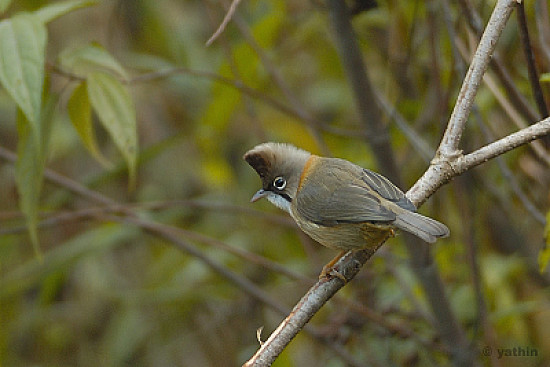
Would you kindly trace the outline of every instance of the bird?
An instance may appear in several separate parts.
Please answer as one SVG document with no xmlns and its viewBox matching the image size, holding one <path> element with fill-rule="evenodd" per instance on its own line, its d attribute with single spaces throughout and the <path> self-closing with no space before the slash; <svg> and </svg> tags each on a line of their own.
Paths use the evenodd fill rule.
<svg viewBox="0 0 550 367">
<path fill-rule="evenodd" d="M 341 158 L 321 157 L 287 143 L 268 142 L 257 145 L 245 153 L 243 159 L 258 173 L 263 187 L 252 196 L 251 203 L 265 198 L 277 207 L 289 213 L 301 230 L 320 244 L 340 252 L 335 258 L 324 266 L 319 278 L 334 276 L 345 279 L 334 267 L 338 260 L 349 251 L 378 247 L 388 238 L 394 236 L 396 230 L 401 230 L 412 234 L 429 243 L 433 243 L 439 238 L 449 237 L 450 232 L 447 226 L 433 219 L 417 213 L 415 206 L 396 185 L 382 175 Z"/>
</svg>

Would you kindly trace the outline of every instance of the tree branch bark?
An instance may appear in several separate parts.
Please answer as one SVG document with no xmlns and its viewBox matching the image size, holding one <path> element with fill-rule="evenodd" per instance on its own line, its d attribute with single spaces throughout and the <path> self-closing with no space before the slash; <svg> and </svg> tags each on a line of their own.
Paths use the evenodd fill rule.
<svg viewBox="0 0 550 367">
<path fill-rule="evenodd" d="M 478 90 L 495 49 L 497 42 L 512 11 L 516 5 L 516 0 L 497 1 L 497 3 L 486 28 L 482 36 L 471 64 L 464 80 L 444 135 L 438 150 L 438 154 L 448 157 L 457 156 L 460 152 L 458 147 L 462 136 L 463 131 L 472 108 Z"/>
<path fill-rule="evenodd" d="M 377 101 L 375 90 L 369 79 L 367 64 L 363 61 L 363 57 L 352 25 L 349 11 L 344 0 L 327 0 L 328 7 L 332 24 L 336 38 L 336 43 L 342 63 L 352 89 L 361 122 L 367 134 L 367 139 L 377 163 L 377 169 L 399 187 L 404 187 L 400 175 L 391 143 L 388 126 L 382 121 L 382 110 Z M 446 294 L 444 285 L 433 259 L 429 245 L 414 236 L 404 233 L 403 237 L 409 256 L 411 267 L 423 288 L 429 305 L 437 322 L 437 330 L 443 341 L 451 352 L 451 359 L 458 365 L 464 366 L 471 365 L 472 354 L 467 339 L 452 310 Z"/>
<path fill-rule="evenodd" d="M 510 150 L 546 135 L 550 134 L 550 119 L 546 119 L 483 147 L 467 155 L 463 155 L 459 148 L 461 138 L 476 95 L 501 33 L 510 15 L 516 4 L 516 0 L 499 0 L 496 5 L 479 45 L 462 86 L 458 99 L 439 147 L 429 168 L 407 193 L 407 197 L 418 207 L 440 187 L 456 176 L 472 168 Z M 311 288 L 269 338 L 244 366 L 269 366 L 318 310 L 346 283 L 337 277 L 330 279 L 322 279 Z M 335 265 L 346 280 L 350 281 L 378 249 L 350 252 Z M 468 356 L 458 356 L 454 363 L 461 364 L 468 360 Z M 434 266 L 427 266 L 424 270 L 435 271 Z M 331 0 L 330 3 L 339 0 Z"/>
</svg>

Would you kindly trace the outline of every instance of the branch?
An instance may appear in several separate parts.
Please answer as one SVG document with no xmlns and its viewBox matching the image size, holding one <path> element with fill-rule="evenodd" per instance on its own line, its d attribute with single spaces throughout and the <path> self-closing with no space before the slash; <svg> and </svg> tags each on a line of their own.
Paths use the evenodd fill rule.
<svg viewBox="0 0 550 367">
<path fill-rule="evenodd" d="M 511 134 L 499 140 L 489 144 L 479 149 L 474 152 L 461 157 L 450 163 L 451 169 L 458 175 L 478 165 L 520 146 L 547 135 L 550 133 L 550 118 L 547 118 L 526 128 Z"/>
<path fill-rule="evenodd" d="M 436 165 L 432 165 L 427 172 L 434 172 L 436 185 L 431 185 L 425 182 L 424 176 L 407 192 L 407 196 L 415 203 L 420 203 L 424 201 L 441 186 L 452 178 L 459 175 L 476 166 L 502 154 L 541 137 L 550 134 L 550 117 L 537 123 L 483 147 L 469 154 L 457 157 L 452 160 L 441 161 Z M 269 366 L 314 315 L 345 283 L 339 278 L 335 277 L 330 279 L 322 279 L 317 282 L 296 305 L 292 311 L 264 343 L 251 359 L 243 367 L 262 366 Z M 362 267 L 378 249 L 367 249 L 349 253 L 345 256 L 335 265 L 348 282 L 352 280 Z"/>
<path fill-rule="evenodd" d="M 482 36 L 475 54 L 459 93 L 455 107 L 452 113 L 445 133 L 438 150 L 439 154 L 448 157 L 457 156 L 460 152 L 458 148 L 461 137 L 484 74 L 488 66 L 495 49 L 497 42 L 510 15 L 516 4 L 515 0 L 501 0 L 498 1 L 489 21 L 485 31 Z"/>
<path fill-rule="evenodd" d="M 374 89 L 369 79 L 367 65 L 364 61 L 351 21 L 345 0 L 329 0 L 327 4 L 330 12 L 330 17 L 336 36 L 336 42 L 341 60 L 353 93 L 362 124 L 368 135 L 367 139 L 377 163 L 378 170 L 399 187 L 403 187 L 391 143 L 388 126 L 384 124 L 380 107 L 376 100 Z M 450 305 L 443 283 L 430 252 L 430 247 L 415 236 L 404 234 L 404 238 L 411 266 L 425 293 L 427 301 L 437 321 L 437 331 L 451 352 L 451 359 L 460 365 L 470 365 L 469 361 L 473 358 L 464 331 L 460 326 Z"/>
<path fill-rule="evenodd" d="M 499 0 L 496 6 L 478 47 L 465 79 L 445 133 L 435 157 L 427 171 L 407 193 L 407 197 L 418 207 L 441 186 L 452 178 L 475 166 L 528 142 L 550 133 L 550 120 L 549 118 L 488 145 L 464 157 L 458 148 L 464 128 L 473 105 L 474 99 L 502 31 L 516 3 L 516 0 Z M 260 366 L 269 366 L 318 310 L 345 284 L 343 280 L 335 277 L 330 279 L 322 279 L 308 291 L 306 295 L 299 301 L 292 311 L 248 362 L 243 367 Z M 369 260 L 378 248 L 350 252 L 335 265 L 348 282 L 357 274 L 365 262 Z M 468 356 L 457 356 L 456 363 L 466 365 Z M 425 269 L 427 274 L 436 270 L 432 264 Z"/>
<path fill-rule="evenodd" d="M 337 277 L 332 278 L 324 278 L 318 281 L 302 298 L 296 305 L 290 313 L 250 359 L 242 367 L 251 367 L 270 366 L 284 349 L 306 324 L 333 295 L 341 288 L 345 285 L 344 281 Z M 354 278 L 361 268 L 376 251 L 378 248 L 358 251 L 354 253 L 350 252 L 341 259 L 336 265 L 340 272 L 348 281 Z"/>
<path fill-rule="evenodd" d="M 205 44 L 206 46 L 210 46 L 221 34 L 225 29 L 227 25 L 231 20 L 241 0 L 233 0 L 222 22 L 218 28 L 213 35 L 209 38 Z"/>
</svg>

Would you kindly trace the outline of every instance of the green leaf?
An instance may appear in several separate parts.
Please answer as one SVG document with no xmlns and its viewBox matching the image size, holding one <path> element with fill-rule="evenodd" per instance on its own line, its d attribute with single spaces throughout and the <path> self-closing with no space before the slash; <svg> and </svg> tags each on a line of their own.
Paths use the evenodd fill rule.
<svg viewBox="0 0 550 367">
<path fill-rule="evenodd" d="M 85 7 L 91 6 L 96 4 L 96 1 L 86 0 L 70 0 L 72 1 L 57 2 L 46 6 L 35 11 L 34 14 L 42 23 L 47 23 L 72 11 Z"/>
<path fill-rule="evenodd" d="M 136 116 L 132 98 L 126 88 L 115 78 L 109 74 L 98 72 L 90 74 L 87 83 L 88 94 L 93 108 L 98 116 L 100 121 L 110 135 L 126 161 L 128 166 L 129 174 L 129 187 L 134 188 L 136 169 L 138 144 L 137 137 Z"/>
<path fill-rule="evenodd" d="M 101 153 L 97 144 L 93 127 L 91 115 L 91 105 L 89 100 L 86 82 L 81 82 L 74 90 L 68 102 L 67 107 L 69 116 L 72 123 L 79 135 L 84 145 L 96 160 L 106 167 L 111 165 Z"/>
<path fill-rule="evenodd" d="M 35 143 L 39 145 L 39 126 L 44 76 L 44 64 L 47 33 L 45 26 L 30 14 L 23 13 L 0 22 L 0 82 L 22 111 L 30 124 L 29 133 L 34 136 Z"/>
<path fill-rule="evenodd" d="M 99 44 L 95 43 L 90 44 L 71 49 L 65 49 L 59 56 L 59 63 L 63 69 L 77 75 L 85 77 L 94 72 L 101 71 L 106 71 L 113 72 L 118 76 L 126 80 L 129 78 L 125 70 L 115 58 Z"/>
<path fill-rule="evenodd" d="M 0 0 L 0 12 L 5 12 L 5 11 L 11 4 L 12 0 Z"/>
<path fill-rule="evenodd" d="M 540 75 L 539 80 L 541 82 L 550 82 L 550 73 L 544 73 Z"/>
<path fill-rule="evenodd" d="M 545 245 L 541 250 L 538 257 L 539 270 L 542 274 L 544 272 L 550 260 L 550 210 L 546 217 L 546 223 L 545 227 L 544 234 L 546 240 Z"/>
<path fill-rule="evenodd" d="M 37 256 L 41 256 L 37 229 L 39 201 L 43 179 L 43 174 L 47 153 L 48 142 L 51 130 L 51 126 L 58 97 L 53 95 L 45 94 L 44 97 L 45 101 L 41 113 L 40 129 L 38 130 L 39 140 L 32 138 L 32 125 L 20 109 L 17 110 L 17 124 L 18 138 L 16 170 L 15 175 L 16 183 L 19 195 L 19 204 L 21 212 L 24 214 L 26 220 L 30 238 Z"/>
<path fill-rule="evenodd" d="M 18 159 L 16 165 L 16 183 L 19 194 L 19 203 L 20 209 L 25 216 L 30 237 L 34 248 L 37 255 L 40 255 L 39 243 L 37 231 L 38 215 L 38 207 L 43 177 L 44 161 L 40 145 L 37 140 L 32 138 L 31 124 L 19 108 L 18 111 L 17 120 L 18 142 Z"/>
</svg>

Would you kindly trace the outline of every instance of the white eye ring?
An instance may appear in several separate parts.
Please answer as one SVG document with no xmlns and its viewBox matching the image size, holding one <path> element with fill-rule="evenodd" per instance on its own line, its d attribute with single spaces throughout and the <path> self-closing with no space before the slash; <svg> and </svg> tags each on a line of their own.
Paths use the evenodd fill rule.
<svg viewBox="0 0 550 367">
<path fill-rule="evenodd" d="M 278 190 L 283 190 L 286 186 L 287 182 L 286 181 L 283 177 L 279 176 L 275 178 L 273 182 L 273 186 Z"/>
</svg>

